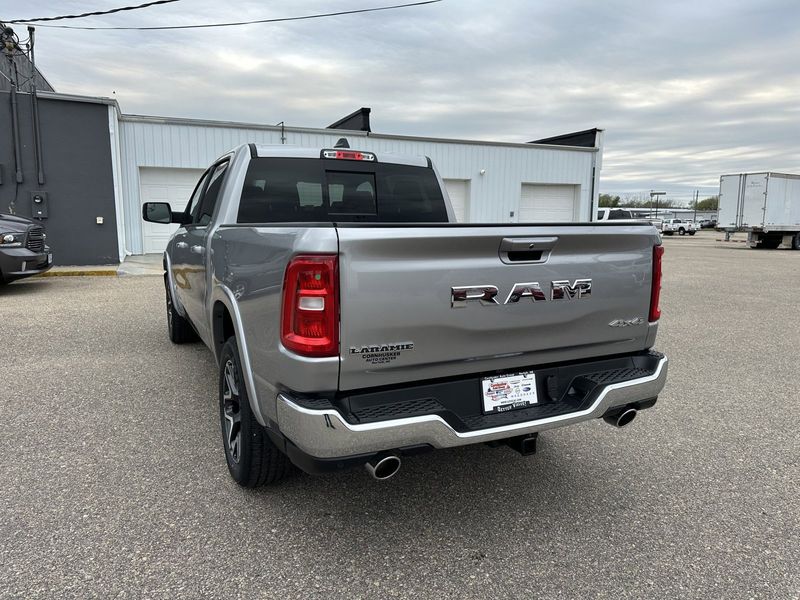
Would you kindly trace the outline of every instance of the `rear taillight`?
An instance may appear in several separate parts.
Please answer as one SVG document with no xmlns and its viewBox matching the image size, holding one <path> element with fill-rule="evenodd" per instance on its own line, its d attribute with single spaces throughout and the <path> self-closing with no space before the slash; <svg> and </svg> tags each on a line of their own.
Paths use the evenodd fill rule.
<svg viewBox="0 0 800 600">
<path fill-rule="evenodd" d="M 662 258 L 664 251 L 664 246 L 654 246 L 653 251 L 652 280 L 651 297 L 649 316 L 649 321 L 652 322 L 658 321 L 661 315 L 660 306 L 660 294 L 662 282 Z"/>
<path fill-rule="evenodd" d="M 298 256 L 291 260 L 286 270 L 283 291 L 281 329 L 281 341 L 286 348 L 298 354 L 314 357 L 338 356 L 338 264 L 336 255 L 315 255 L 313 256 Z"/>
</svg>

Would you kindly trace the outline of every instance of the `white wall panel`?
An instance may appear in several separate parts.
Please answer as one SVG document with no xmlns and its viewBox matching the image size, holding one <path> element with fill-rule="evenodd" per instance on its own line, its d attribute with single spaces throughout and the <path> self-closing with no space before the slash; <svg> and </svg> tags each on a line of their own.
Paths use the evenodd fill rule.
<svg viewBox="0 0 800 600">
<path fill-rule="evenodd" d="M 290 129 L 285 131 L 288 144 L 316 147 L 331 147 L 341 137 L 347 137 L 352 147 L 369 151 L 429 156 L 437 167 L 443 179 L 470 180 L 470 213 L 472 222 L 516 222 L 519 217 L 521 183 L 579 185 L 580 194 L 576 211 L 579 219 L 588 220 L 591 213 L 593 167 L 598 155 L 595 150 L 536 145 L 448 141 L 330 130 Z M 139 171 L 141 167 L 204 169 L 219 156 L 237 145 L 252 142 L 264 144 L 280 144 L 280 128 L 171 119 L 123 116 L 120 126 L 123 200 L 127 249 L 136 254 L 142 253 L 143 247 L 140 211 L 141 201 Z"/>
</svg>

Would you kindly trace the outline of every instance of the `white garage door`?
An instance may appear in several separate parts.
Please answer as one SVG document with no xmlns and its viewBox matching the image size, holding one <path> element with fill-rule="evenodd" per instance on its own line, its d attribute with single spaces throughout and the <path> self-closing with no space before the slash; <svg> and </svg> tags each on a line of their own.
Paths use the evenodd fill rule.
<svg viewBox="0 0 800 600">
<path fill-rule="evenodd" d="M 444 183 L 454 210 L 456 221 L 460 223 L 468 222 L 469 218 L 469 180 L 443 179 Z"/>
<path fill-rule="evenodd" d="M 203 173 L 203 169 L 144 168 L 140 168 L 140 195 L 142 204 L 146 202 L 169 202 L 173 211 L 183 211 L 198 181 Z M 143 240 L 143 248 L 145 253 L 162 253 L 170 237 L 178 226 L 143 222 L 142 226 Z"/>
<path fill-rule="evenodd" d="M 522 184 L 519 212 L 519 222 L 527 223 L 538 222 L 571 222 L 577 219 L 577 201 L 579 197 L 580 185 L 560 185 Z"/>
</svg>

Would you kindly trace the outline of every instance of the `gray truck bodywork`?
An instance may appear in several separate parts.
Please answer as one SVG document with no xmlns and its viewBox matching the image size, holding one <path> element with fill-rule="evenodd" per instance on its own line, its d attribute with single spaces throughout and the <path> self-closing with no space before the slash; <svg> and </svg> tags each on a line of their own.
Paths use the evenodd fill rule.
<svg viewBox="0 0 800 600">
<path fill-rule="evenodd" d="M 646 224 L 487 224 L 285 223 L 237 224 L 237 214 L 247 166 L 254 157 L 289 156 L 319 160 L 320 149 L 243 146 L 226 156 L 230 163 L 213 217 L 208 225 L 180 227 L 165 251 L 166 280 L 178 311 L 190 321 L 205 344 L 218 355 L 228 334 L 237 338 L 251 408 L 260 424 L 286 445 L 314 459 L 337 460 L 417 446 L 444 447 L 502 439 L 602 416 L 617 407 L 652 404 L 665 382 L 667 358 L 651 352 L 659 323 L 648 321 L 652 282 L 653 248 L 661 243 L 656 229 Z M 432 402 L 429 413 L 419 407 L 430 386 L 445 385 L 452 396 L 456 381 L 478 381 L 487 374 L 523 371 L 546 367 L 556 374 L 561 364 L 572 368 L 584 361 L 611 368 L 611 358 L 632 370 L 626 376 L 608 379 L 572 410 L 528 420 L 470 417 L 473 426 L 460 427 Z M 287 265 L 294 255 L 335 254 L 339 262 L 339 356 L 311 358 L 292 353 L 281 344 L 280 323 L 283 282 Z M 342 406 L 390 405 L 394 397 L 398 405 L 416 399 L 418 408 L 377 419 L 362 418 Z M 491 301 L 454 302 L 456 288 L 496 288 Z M 433 168 L 426 159 L 377 155 L 379 161 Z M 509 252 L 532 245 L 543 250 L 538 258 L 511 261 Z M 528 294 L 514 300 L 513 289 L 527 284 Z M 376 353 L 389 353 L 385 363 L 364 358 Z M 535 282 L 542 291 L 541 298 L 530 292 Z M 478 403 L 478 397 L 463 397 L 463 403 Z M 445 191 L 449 220 L 455 221 Z M 558 393 L 571 394 L 568 383 Z"/>
</svg>

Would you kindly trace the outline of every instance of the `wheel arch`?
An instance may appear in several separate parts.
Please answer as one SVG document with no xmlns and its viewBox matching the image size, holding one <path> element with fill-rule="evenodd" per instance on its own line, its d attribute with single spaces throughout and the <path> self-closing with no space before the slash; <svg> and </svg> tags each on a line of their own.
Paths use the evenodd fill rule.
<svg viewBox="0 0 800 600">
<path fill-rule="evenodd" d="M 238 337 L 230 311 L 224 302 L 220 300 L 216 300 L 212 309 L 212 328 L 213 350 L 218 363 L 219 362 L 223 346 L 227 340 L 232 336 Z"/>
<path fill-rule="evenodd" d="M 217 364 L 219 364 L 223 345 L 229 337 L 234 336 L 237 343 L 244 382 L 247 390 L 250 406 L 258 422 L 262 425 L 266 425 L 266 421 L 261 409 L 257 394 L 246 338 L 237 301 L 232 291 L 226 286 L 218 283 L 211 294 L 211 326 L 212 348 Z"/>
</svg>

